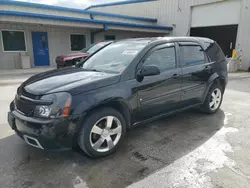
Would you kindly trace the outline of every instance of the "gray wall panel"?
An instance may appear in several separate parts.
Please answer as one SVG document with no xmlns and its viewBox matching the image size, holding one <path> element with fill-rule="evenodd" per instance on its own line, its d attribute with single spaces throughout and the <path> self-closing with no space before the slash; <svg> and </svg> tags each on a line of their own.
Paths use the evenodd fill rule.
<svg viewBox="0 0 250 188">
<path fill-rule="evenodd" d="M 71 53 L 70 46 L 70 35 L 71 33 L 84 34 L 86 35 L 86 42 L 88 46 L 90 43 L 90 31 L 85 29 L 78 28 L 52 27 L 37 26 L 33 25 L 11 24 L 0 24 L 0 30 L 3 29 L 24 30 L 25 34 L 26 42 L 27 55 L 29 55 L 31 59 L 31 63 L 32 67 L 34 65 L 33 60 L 33 53 L 31 33 L 33 31 L 39 31 L 43 32 L 43 31 L 48 33 L 49 50 L 50 64 L 51 66 L 55 66 L 55 59 L 57 55 Z M 0 49 L 0 69 L 8 69 L 21 68 L 20 61 L 20 53 L 24 53 L 22 52 L 3 52 L 2 45 L 2 35 L 0 38 L 0 44 L 1 42 Z"/>
</svg>

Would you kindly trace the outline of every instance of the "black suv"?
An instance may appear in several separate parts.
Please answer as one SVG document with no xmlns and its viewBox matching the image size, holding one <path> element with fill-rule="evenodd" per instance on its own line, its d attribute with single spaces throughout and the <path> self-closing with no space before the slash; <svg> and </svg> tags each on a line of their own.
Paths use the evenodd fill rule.
<svg viewBox="0 0 250 188">
<path fill-rule="evenodd" d="M 134 126 L 148 122 L 167 115 L 194 107 L 199 107 L 206 113 L 215 113 L 220 107 L 227 82 L 227 62 L 223 53 L 215 41 L 204 38 L 178 37 L 168 37 L 164 38 L 149 38 L 121 40 L 110 44 L 101 50 L 91 55 L 88 59 L 74 67 L 50 71 L 35 75 L 26 81 L 18 88 L 15 100 L 11 103 L 8 115 L 9 124 L 16 132 L 22 138 L 30 145 L 43 149 L 66 149 L 78 146 L 88 155 L 94 157 L 105 156 L 115 151 L 126 134 L 126 130 Z"/>
</svg>

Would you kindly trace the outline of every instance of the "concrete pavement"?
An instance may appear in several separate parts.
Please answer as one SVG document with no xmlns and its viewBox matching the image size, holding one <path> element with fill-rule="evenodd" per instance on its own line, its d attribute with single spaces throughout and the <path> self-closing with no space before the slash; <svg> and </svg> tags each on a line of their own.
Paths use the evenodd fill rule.
<svg viewBox="0 0 250 188">
<path fill-rule="evenodd" d="M 128 187 L 135 188 L 150 188 L 155 187 L 174 188 L 248 188 L 250 184 L 250 128 L 249 124 L 250 120 L 250 83 L 250 78 L 246 78 L 237 79 L 230 79 L 228 87 L 226 91 L 221 109 L 217 114 L 211 115 L 207 115 L 194 110 L 178 114 L 171 117 L 138 127 L 128 132 L 126 140 L 115 154 L 102 159 L 94 160 L 83 155 L 79 150 L 63 152 L 50 152 L 37 149 L 27 145 L 19 138 L 14 133 L 9 127 L 7 123 L 7 114 L 9 102 L 13 99 L 19 84 L 10 84 L 0 85 L 0 129 L 0 187 L 7 188 L 95 188 L 101 187 L 106 188 Z M 21 79 L 27 79 L 28 76 L 23 75 Z"/>
<path fill-rule="evenodd" d="M 39 68 L 23 69 L 4 69 L 0 70 L 0 76 L 18 76 L 29 75 L 38 73 L 54 69 L 56 68 L 50 67 L 39 67 Z"/>
<path fill-rule="evenodd" d="M 0 70 L 0 85 L 8 85 L 19 84 L 26 80 L 29 77 L 36 74 L 47 71 L 55 69 L 56 68 L 50 67 L 39 67 L 41 68 L 23 69 L 18 69 L 4 70 Z"/>
<path fill-rule="evenodd" d="M 235 72 L 233 73 L 229 73 L 229 80 L 241 79 L 250 78 L 250 72 Z"/>
</svg>

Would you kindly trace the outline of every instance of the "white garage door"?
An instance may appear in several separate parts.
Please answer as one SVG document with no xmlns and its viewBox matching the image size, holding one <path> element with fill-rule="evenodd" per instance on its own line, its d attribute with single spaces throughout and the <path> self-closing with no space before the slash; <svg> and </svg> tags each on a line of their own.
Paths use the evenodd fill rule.
<svg viewBox="0 0 250 188">
<path fill-rule="evenodd" d="M 215 3 L 197 6 L 192 7 L 192 16 L 191 27 L 200 27 L 213 26 L 226 25 L 239 24 L 240 16 L 241 2 L 242 1 L 238 0 L 229 1 L 231 0 L 226 0 L 223 2 Z"/>
</svg>

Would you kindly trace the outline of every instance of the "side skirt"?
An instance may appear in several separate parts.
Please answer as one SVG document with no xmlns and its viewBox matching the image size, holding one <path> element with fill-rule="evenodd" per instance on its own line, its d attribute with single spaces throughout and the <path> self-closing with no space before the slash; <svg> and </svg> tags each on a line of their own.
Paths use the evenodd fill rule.
<svg viewBox="0 0 250 188">
<path fill-rule="evenodd" d="M 168 116 L 181 112 L 185 111 L 192 108 L 198 107 L 203 103 L 200 103 L 193 105 L 182 108 L 181 109 L 170 112 L 163 114 L 158 115 L 148 119 L 142 121 L 136 122 L 129 128 L 133 128 L 143 124 L 146 124 L 154 121 Z"/>
</svg>

